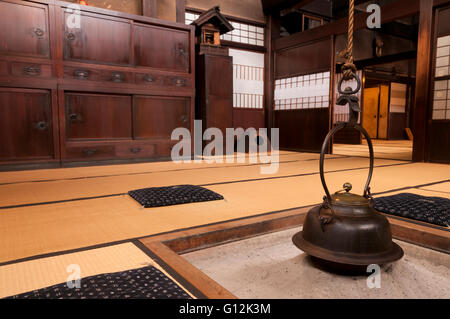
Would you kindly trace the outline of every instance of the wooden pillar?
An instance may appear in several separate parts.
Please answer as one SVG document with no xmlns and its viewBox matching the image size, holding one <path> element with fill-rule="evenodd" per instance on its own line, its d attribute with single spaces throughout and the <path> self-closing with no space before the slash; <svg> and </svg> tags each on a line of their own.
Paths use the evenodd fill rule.
<svg viewBox="0 0 450 319">
<path fill-rule="evenodd" d="M 430 91 L 431 59 L 432 28 L 433 14 L 433 0 L 420 0 L 420 6 L 419 29 L 417 56 L 416 79 L 414 102 L 413 123 L 414 124 L 413 131 L 414 136 L 413 145 L 413 161 L 418 162 L 422 162 L 427 160 L 427 148 L 428 106 Z"/>
<path fill-rule="evenodd" d="M 335 93 L 336 87 L 335 89 L 336 66 L 336 51 L 335 36 L 331 34 L 330 39 L 330 44 L 331 42 L 330 48 L 331 52 L 330 57 L 330 86 L 329 99 L 330 103 L 329 108 L 329 129 L 331 130 L 334 124 L 333 122 L 334 113 L 334 109 L 336 104 L 335 100 L 336 98 Z M 328 148 L 328 153 L 333 155 L 333 142 L 330 142 Z M 361 100 L 360 103 L 361 106 Z"/>
<path fill-rule="evenodd" d="M 185 14 L 186 0 L 176 0 L 176 22 L 181 23 L 185 23 Z"/>
<path fill-rule="evenodd" d="M 156 18 L 157 16 L 157 0 L 142 0 L 142 4 L 143 16 L 153 17 Z"/>
<path fill-rule="evenodd" d="M 271 133 L 270 130 L 273 125 L 273 110 L 274 88 L 275 81 L 274 52 L 273 41 L 280 37 L 280 23 L 278 17 L 271 16 L 266 17 L 265 45 L 267 50 L 265 56 L 265 63 L 264 86 L 264 90 L 265 122 L 265 127 L 269 130 L 268 132 L 269 138 Z"/>
</svg>

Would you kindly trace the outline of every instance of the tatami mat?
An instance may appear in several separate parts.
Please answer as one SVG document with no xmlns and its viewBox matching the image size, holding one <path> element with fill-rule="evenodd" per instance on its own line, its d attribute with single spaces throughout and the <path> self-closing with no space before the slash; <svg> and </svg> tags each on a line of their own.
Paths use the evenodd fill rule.
<svg viewBox="0 0 450 319">
<path fill-rule="evenodd" d="M 433 191 L 439 193 L 448 193 L 450 197 L 450 182 L 443 182 L 445 183 L 440 183 L 438 184 L 421 187 L 421 189 L 429 191 Z M 442 194 L 441 194 L 440 197 L 446 197 Z M 438 196 L 437 194 L 436 196 Z"/>
<path fill-rule="evenodd" d="M 32 182 L 0 185 L 0 208 L 12 206 L 87 198 L 106 196 L 113 194 L 125 194 L 129 191 L 142 188 L 185 184 L 204 185 L 259 179 L 263 180 L 269 178 L 315 173 L 319 171 L 317 161 L 305 160 L 281 163 L 277 173 L 269 175 L 261 174 L 261 165 L 246 166 L 238 165 L 230 167 L 208 167 L 201 169 L 203 164 L 197 164 L 197 169 L 193 169 L 181 171 L 167 171 L 148 173 L 144 173 L 137 175 L 123 175 L 82 179 L 58 180 L 36 183 Z M 334 171 L 368 167 L 368 160 L 364 158 L 337 158 L 327 161 L 325 171 Z M 400 164 L 405 162 L 390 160 L 376 160 L 375 165 L 382 166 Z M 185 164 L 189 167 L 193 164 Z"/>
<path fill-rule="evenodd" d="M 127 195 L 0 210 L 0 232 L 2 236 L 0 243 L 0 262 L 4 262 L 41 254 L 73 249 L 139 237 L 170 231 L 287 209 L 316 204 L 322 200 L 323 194 L 319 175 L 307 175 L 210 185 L 208 188 L 224 196 L 225 200 L 148 209 L 143 209 Z M 371 192 L 376 193 L 450 180 L 450 171 L 446 165 L 417 163 L 375 168 Z M 253 174 L 250 168 L 244 171 L 226 169 L 218 176 L 218 169 L 212 173 L 204 170 L 200 173 L 185 172 L 162 176 L 158 179 L 149 179 L 138 181 L 146 186 L 161 184 L 171 185 L 183 182 L 201 183 L 216 178 L 218 182 L 232 178 L 247 180 Z M 340 190 L 344 182 L 352 182 L 355 193 L 361 193 L 367 177 L 367 169 L 335 172 L 326 174 L 326 178 L 330 191 Z M 363 159 L 348 158 L 325 162 L 327 169 L 352 168 Z M 91 179 L 91 190 L 111 189 L 118 186 L 107 180 L 97 184 L 95 179 Z M 280 169 L 281 173 L 301 172 L 298 163 L 293 167 L 287 162 Z M 317 171 L 318 161 L 304 162 L 300 166 L 306 171 Z M 61 191 L 67 192 L 66 186 L 60 186 Z M 125 180 L 124 184 L 124 188 L 131 186 Z M 41 183 L 35 183 L 36 188 L 41 187 Z M 139 185 L 133 180 L 133 186 Z"/>
<path fill-rule="evenodd" d="M 11 296 L 67 282 L 69 280 L 69 276 L 75 274 L 75 267 L 79 267 L 81 279 L 92 276 L 107 273 L 120 272 L 149 266 L 153 266 L 162 272 L 190 294 L 183 286 L 168 274 L 141 250 L 131 243 L 125 243 L 118 245 L 66 254 L 53 257 L 43 258 L 0 267 L 0 298 Z M 72 265 L 73 268 L 67 268 Z"/>
<path fill-rule="evenodd" d="M 4 184 L 41 181 L 69 179 L 86 178 L 105 176 L 125 175 L 158 172 L 188 170 L 203 168 L 239 166 L 248 166 L 251 158 L 257 163 L 259 162 L 259 156 L 254 154 L 238 154 L 247 160 L 243 163 L 237 163 L 233 164 L 227 163 L 214 163 L 210 164 L 204 163 L 186 163 L 178 164 L 171 161 L 130 164 L 124 164 L 97 166 L 93 166 L 66 168 L 47 169 L 20 171 L 10 171 L 0 172 L 0 185 Z M 311 160 L 319 158 L 319 154 L 307 153 L 300 153 L 284 151 L 279 151 L 279 162 Z M 327 155 L 327 157 L 344 157 L 341 155 Z"/>
<path fill-rule="evenodd" d="M 402 140 L 397 141 L 383 140 L 372 140 L 374 149 L 374 153 L 376 158 L 385 158 L 403 160 L 408 160 L 408 161 L 412 159 L 412 141 Z M 333 153 L 336 154 L 348 156 L 356 156 L 369 157 L 369 151 L 366 140 L 363 140 L 363 143 L 359 145 L 341 144 L 334 144 L 333 149 Z"/>
</svg>

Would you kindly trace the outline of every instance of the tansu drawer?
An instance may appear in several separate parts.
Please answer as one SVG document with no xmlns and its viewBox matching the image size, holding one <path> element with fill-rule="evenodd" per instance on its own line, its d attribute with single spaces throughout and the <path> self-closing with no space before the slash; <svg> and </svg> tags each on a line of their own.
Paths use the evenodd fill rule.
<svg viewBox="0 0 450 319">
<path fill-rule="evenodd" d="M 150 87 L 153 86 L 163 86 L 166 88 L 171 88 L 175 89 L 184 88 L 192 88 L 193 84 L 190 77 L 180 76 L 169 76 L 157 74 L 147 73 L 136 73 L 136 84 L 146 85 Z"/>
<path fill-rule="evenodd" d="M 133 158 L 151 157 L 155 156 L 156 150 L 156 149 L 155 145 L 151 144 L 120 144 L 116 146 L 116 155 L 120 157 Z"/>
<path fill-rule="evenodd" d="M 64 78 L 79 80 L 84 80 L 105 82 L 118 83 L 133 83 L 133 77 L 132 73 L 119 71 L 109 70 L 99 70 L 90 68 L 76 67 L 64 67 Z"/>
<path fill-rule="evenodd" d="M 115 155 L 115 145 L 96 145 L 94 146 L 79 146 L 67 147 L 66 152 L 66 159 L 80 159 L 84 160 L 97 159 L 113 158 Z"/>
<path fill-rule="evenodd" d="M 11 72 L 13 76 L 26 76 L 43 78 L 47 78 L 52 77 L 52 69 L 51 65 L 43 64 L 37 64 L 21 62 L 14 62 L 12 63 L 11 64 Z"/>
<path fill-rule="evenodd" d="M 5 61 L 0 61 L 0 75 L 8 75 L 9 71 L 8 73 L 8 63 Z"/>
</svg>

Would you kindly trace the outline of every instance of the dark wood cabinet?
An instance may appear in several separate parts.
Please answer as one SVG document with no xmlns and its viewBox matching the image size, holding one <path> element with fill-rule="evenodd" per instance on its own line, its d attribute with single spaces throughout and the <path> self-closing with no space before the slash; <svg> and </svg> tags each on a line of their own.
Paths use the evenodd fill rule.
<svg viewBox="0 0 450 319">
<path fill-rule="evenodd" d="M 194 27 L 175 23 L 87 6 L 80 6 L 79 25 L 72 15 L 76 14 L 71 3 L 49 0 L 24 1 L 20 0 L 1 0 L 0 5 L 0 122 L 1 128 L 0 165 L 31 164 L 50 162 L 64 163 L 68 162 L 142 159 L 168 157 L 175 141 L 171 141 L 172 129 L 179 127 L 191 128 L 194 113 L 193 106 L 195 92 L 194 39 Z"/>
<path fill-rule="evenodd" d="M 65 32 L 63 36 L 64 46 L 64 59 L 68 60 L 128 65 L 131 64 L 131 49 L 130 45 L 131 39 L 131 25 L 129 20 L 105 16 L 82 13 L 80 19 L 80 27 L 73 27 L 73 25 L 67 22 L 73 12 L 65 12 L 64 19 Z"/>
<path fill-rule="evenodd" d="M 134 127 L 134 135 L 136 139 L 170 139 L 173 130 L 180 127 L 186 128 L 190 129 L 190 101 L 185 98 L 155 97 L 147 96 L 135 96 L 133 105 Z"/>
<path fill-rule="evenodd" d="M 66 93 L 65 96 L 67 140 L 88 139 L 132 139 L 131 111 L 131 96 L 92 94 Z"/>
<path fill-rule="evenodd" d="M 30 2 L 21 1 L 16 3 L 1 1 L 0 6 L 0 54 L 14 55 L 49 58 L 50 54 L 49 28 L 48 23 L 49 19 L 47 6 Z"/>
<path fill-rule="evenodd" d="M 157 68 L 174 71 L 185 72 L 189 72 L 190 56 L 190 36 L 189 32 L 145 25 L 134 25 L 135 64 L 139 66 Z"/>
<path fill-rule="evenodd" d="M 50 92 L 43 90 L 13 89 L 8 89 L 0 88 L 0 160 L 50 159 L 53 155 L 53 130 L 52 119 L 51 96 Z"/>
<path fill-rule="evenodd" d="M 221 129 L 223 136 L 226 136 L 226 128 L 233 128 L 233 66 L 232 57 L 228 56 L 228 51 L 224 48 L 220 48 L 222 55 L 217 55 L 206 52 L 199 54 L 197 58 L 197 65 L 198 69 L 197 76 L 197 87 L 198 91 L 197 98 L 197 118 L 203 120 L 203 129 L 214 127 Z"/>
</svg>

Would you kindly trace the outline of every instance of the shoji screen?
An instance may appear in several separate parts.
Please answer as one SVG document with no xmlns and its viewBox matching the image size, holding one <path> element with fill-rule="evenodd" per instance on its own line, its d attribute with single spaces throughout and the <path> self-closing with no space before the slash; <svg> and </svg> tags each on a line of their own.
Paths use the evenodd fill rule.
<svg viewBox="0 0 450 319">
<path fill-rule="evenodd" d="M 233 106 L 237 108 L 263 109 L 264 85 L 264 54 L 260 53 L 234 49 L 230 49 L 229 53 L 233 58 Z"/>
<path fill-rule="evenodd" d="M 432 119 L 435 120 L 450 120 L 450 81 L 449 77 L 450 73 L 450 35 L 437 38 L 437 43 L 435 68 L 434 95 Z"/>
</svg>

